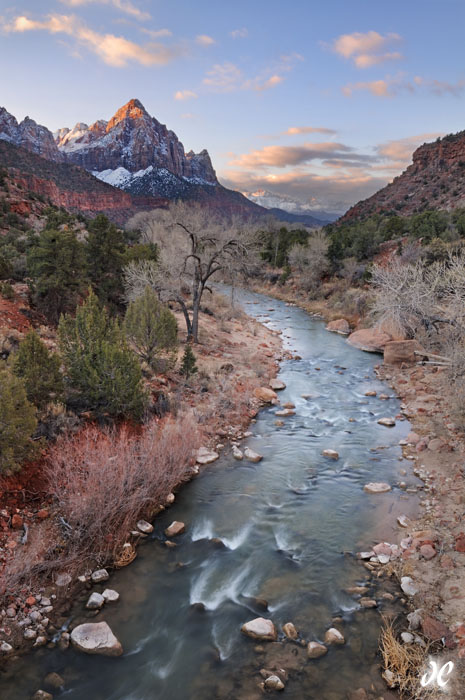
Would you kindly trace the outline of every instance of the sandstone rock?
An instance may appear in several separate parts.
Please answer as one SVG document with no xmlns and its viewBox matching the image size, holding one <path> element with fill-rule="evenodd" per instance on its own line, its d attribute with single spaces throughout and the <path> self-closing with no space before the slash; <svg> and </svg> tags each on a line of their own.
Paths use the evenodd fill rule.
<svg viewBox="0 0 465 700">
<path fill-rule="evenodd" d="M 71 642 L 80 651 L 91 654 L 99 654 L 109 656 L 118 656 L 122 654 L 123 650 L 121 644 L 115 636 L 106 622 L 88 623 L 82 624 L 73 629 L 71 633 Z"/>
<path fill-rule="evenodd" d="M 276 416 L 285 417 L 295 415 L 295 410 L 287 408 L 282 409 L 278 410 L 275 413 Z"/>
<path fill-rule="evenodd" d="M 105 589 L 102 594 L 103 599 L 104 598 L 105 602 L 115 602 L 119 600 L 120 594 L 116 591 L 112 589 Z"/>
<path fill-rule="evenodd" d="M 165 533 L 166 537 L 173 537 L 181 534 L 185 532 L 185 524 L 180 521 L 173 521 L 169 527 L 165 529 Z"/>
<path fill-rule="evenodd" d="M 91 579 L 93 583 L 97 583 L 105 581 L 109 579 L 109 574 L 107 570 L 105 569 L 95 570 L 91 575 Z"/>
<path fill-rule="evenodd" d="M 388 427 L 392 427 L 396 425 L 395 419 L 390 417 L 384 417 L 379 419 L 378 419 L 377 423 L 383 426 Z"/>
<path fill-rule="evenodd" d="M 140 520 L 137 522 L 137 526 L 138 530 L 145 534 L 149 534 L 153 532 L 154 528 L 152 524 L 144 520 Z"/>
<path fill-rule="evenodd" d="M 263 641 L 276 641 L 277 637 L 277 631 L 275 625 L 271 620 L 260 617 L 250 621 L 241 626 L 241 631 L 251 638 Z"/>
<path fill-rule="evenodd" d="M 418 434 L 412 431 L 407 435 L 406 439 L 407 443 L 408 443 L 416 445 L 419 441 L 420 443 L 421 438 Z"/>
<path fill-rule="evenodd" d="M 276 392 L 272 389 L 268 387 L 257 387 L 254 391 L 254 396 L 261 401 L 265 403 L 270 403 L 277 398 Z"/>
<path fill-rule="evenodd" d="M 373 608 L 377 607 L 377 602 L 373 599 L 371 599 L 367 597 L 363 597 L 359 600 L 359 604 L 360 604 L 362 608 Z"/>
<path fill-rule="evenodd" d="M 90 596 L 86 604 L 86 608 L 92 610 L 99 610 L 103 606 L 105 602 L 105 598 L 101 594 L 97 592 L 93 592 Z"/>
<path fill-rule="evenodd" d="M 326 330 L 344 335 L 350 334 L 350 325 L 346 319 L 338 319 L 329 322 L 326 326 Z"/>
<path fill-rule="evenodd" d="M 298 635 L 297 631 L 293 623 L 292 622 L 288 622 L 283 625 L 283 631 L 287 638 L 294 640 L 297 639 Z"/>
<path fill-rule="evenodd" d="M 19 514 L 15 513 L 12 517 L 11 522 L 11 527 L 14 529 L 21 529 L 23 526 L 23 519 Z"/>
<path fill-rule="evenodd" d="M 244 456 L 248 461 L 256 463 L 260 462 L 263 458 L 263 456 L 249 448 L 250 447 L 246 447 L 244 451 Z"/>
<path fill-rule="evenodd" d="M 378 393 L 374 390 L 368 390 L 370 391 L 366 391 L 364 395 L 367 397 L 375 397 L 377 394 Z"/>
<path fill-rule="evenodd" d="M 348 343 L 357 348 L 369 352 L 383 353 L 385 345 L 392 340 L 391 336 L 384 332 L 374 328 L 369 329 L 364 329 L 358 330 L 350 334 L 347 340 Z"/>
<path fill-rule="evenodd" d="M 423 558 L 427 560 L 429 560 L 435 557 L 436 555 L 436 551 L 434 547 L 432 545 L 428 544 L 423 544 L 420 548 L 420 553 Z"/>
<path fill-rule="evenodd" d="M 326 646 L 315 641 L 310 641 L 307 646 L 307 650 L 308 658 L 313 659 L 318 658 L 326 654 L 328 650 Z"/>
<path fill-rule="evenodd" d="M 337 451 L 330 449 L 325 449 L 322 451 L 322 455 L 329 458 L 334 460 L 338 460 L 339 458 L 339 454 Z"/>
<path fill-rule="evenodd" d="M 421 625 L 423 633 L 429 640 L 436 641 L 446 638 L 446 646 L 450 646 L 452 639 L 452 634 L 448 627 L 444 623 L 429 615 L 422 616 Z"/>
<path fill-rule="evenodd" d="M 384 349 L 384 363 L 387 365 L 414 364 L 416 363 L 418 359 L 414 351 L 422 352 L 422 349 L 419 343 L 415 340 L 399 340 L 397 341 L 391 341 L 385 344 Z"/>
<path fill-rule="evenodd" d="M 368 587 L 364 586 L 353 586 L 345 589 L 346 592 L 351 595 L 362 595 L 368 592 Z"/>
<path fill-rule="evenodd" d="M 401 588 L 404 593 L 409 596 L 413 596 L 418 593 L 418 588 L 415 584 L 412 578 L 407 576 L 401 577 Z"/>
<path fill-rule="evenodd" d="M 335 628 L 331 628 L 326 631 L 325 635 L 324 640 L 326 644 L 337 645 L 341 645 L 345 644 L 345 639 L 341 632 Z"/>
<path fill-rule="evenodd" d="M 284 390 L 286 387 L 286 383 L 281 380 L 277 378 L 275 378 L 270 381 L 270 388 L 275 391 L 277 391 Z"/>
<path fill-rule="evenodd" d="M 266 679 L 264 683 L 265 689 L 270 690 L 284 690 L 285 686 L 281 679 L 276 675 L 273 674 Z"/>
<path fill-rule="evenodd" d="M 363 487 L 364 491 L 371 494 L 377 494 L 386 492 L 391 491 L 391 487 L 389 484 L 382 482 L 370 482 Z"/>
<path fill-rule="evenodd" d="M 219 454 L 216 452 L 205 447 L 202 447 L 198 449 L 196 461 L 200 464 L 209 464 L 215 461 L 219 458 Z"/>
</svg>

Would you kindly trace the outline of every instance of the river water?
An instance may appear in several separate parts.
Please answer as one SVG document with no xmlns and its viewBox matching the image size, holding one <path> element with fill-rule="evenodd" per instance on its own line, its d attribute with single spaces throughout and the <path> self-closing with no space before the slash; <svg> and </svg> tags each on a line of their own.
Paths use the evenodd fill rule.
<svg viewBox="0 0 465 700">
<path fill-rule="evenodd" d="M 84 655 L 71 650 L 41 649 L 15 663 L 0 682 L 1 700 L 28 699 L 43 683 L 46 674 L 55 670 L 66 680 L 65 688 L 53 694 L 71 700 L 166 700 L 253 699 L 262 697 L 259 670 L 279 665 L 290 673 L 284 696 L 295 699 L 342 700 L 350 690 L 375 684 L 378 696 L 384 690 L 378 671 L 377 642 L 381 613 L 388 605 L 381 601 L 378 609 L 361 611 L 354 597 L 344 592 L 345 587 L 366 583 L 370 574 L 351 554 L 372 544 L 374 536 L 393 539 L 395 515 L 406 511 L 406 495 L 394 484 L 410 478 L 399 475 L 408 463 L 402 463 L 399 442 L 409 431 L 407 420 L 390 429 L 376 424 L 379 417 L 397 415 L 400 404 L 395 396 L 386 401 L 364 395 L 367 390 L 393 394 L 389 388 L 377 380 L 372 369 L 381 358 L 351 348 L 341 336 L 325 331 L 324 324 L 299 309 L 257 294 L 242 292 L 238 296 L 248 313 L 282 333 L 285 348 L 296 352 L 303 359 L 282 361 L 279 377 L 288 385 L 279 398 L 296 404 L 296 416 L 283 418 L 284 426 L 276 426 L 275 406 L 261 411 L 246 443 L 265 457 L 259 464 L 235 461 L 229 451 L 181 490 L 173 506 L 156 519 L 154 534 L 141 546 L 135 563 L 113 575 L 107 585 L 120 592 L 120 601 L 107 607 L 95 618 L 107 620 L 126 652 L 118 659 Z M 304 646 L 291 642 L 257 644 L 240 633 L 241 624 L 258 616 L 271 617 L 278 627 L 291 620 L 304 640 L 321 640 L 335 617 L 346 638 L 346 645 L 332 649 L 320 660 L 307 660 Z M 176 549 L 165 548 L 163 530 L 175 519 L 186 523 L 186 533 L 177 538 Z M 370 481 L 387 481 L 393 485 L 393 492 L 377 496 L 365 494 L 363 485 Z M 325 458 L 320 454 L 327 447 L 341 453 L 338 462 Z M 371 595 L 390 590 L 385 583 Z M 78 613 L 83 615 L 83 602 L 78 603 Z"/>
</svg>

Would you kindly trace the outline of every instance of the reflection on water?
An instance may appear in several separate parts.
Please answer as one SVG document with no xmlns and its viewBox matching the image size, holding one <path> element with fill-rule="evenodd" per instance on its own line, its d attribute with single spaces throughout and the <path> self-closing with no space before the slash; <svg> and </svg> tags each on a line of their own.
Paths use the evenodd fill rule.
<svg viewBox="0 0 465 700">
<path fill-rule="evenodd" d="M 354 598 L 343 591 L 345 587 L 366 582 L 369 574 L 348 554 L 369 543 L 374 526 L 380 533 L 389 510 L 402 512 L 400 490 L 378 497 L 365 494 L 361 488 L 368 481 L 397 482 L 400 452 L 398 441 L 410 430 L 406 421 L 389 430 L 377 424 L 378 417 L 397 414 L 398 400 L 381 401 L 364 395 L 368 388 L 386 392 L 386 387 L 375 379 L 372 368 L 380 358 L 351 349 L 342 337 L 325 331 L 323 324 L 298 309 L 273 300 L 274 311 L 270 311 L 270 298 L 244 293 L 239 296 L 250 314 L 267 319 L 267 326 L 284 331 L 285 347 L 298 353 L 303 359 L 283 361 L 280 376 L 288 386 L 279 397 L 296 405 L 296 415 L 284 419 L 284 427 L 275 426 L 275 406 L 261 411 L 247 445 L 265 456 L 260 464 L 239 463 L 228 453 L 182 490 L 174 506 L 157 519 L 154 534 L 140 549 L 135 563 L 111 577 L 111 586 L 120 592 L 120 601 L 97 616 L 108 621 L 126 651 L 120 659 L 87 656 L 76 652 L 42 649 L 20 661 L 0 681 L 0 695 L 3 700 L 25 699 L 43 685 L 43 677 L 55 670 L 66 680 L 65 691 L 54 691 L 54 696 L 77 700 L 187 700 L 261 698 L 259 670 L 278 663 L 290 673 L 285 695 L 293 699 L 336 700 L 346 697 L 347 690 L 379 683 L 376 655 L 380 610 L 360 610 Z M 242 623 L 259 615 L 270 616 L 278 626 L 292 620 L 305 640 L 321 640 L 333 617 L 340 617 L 347 644 L 316 661 L 307 661 L 304 647 L 294 643 L 256 644 L 239 633 Z M 163 529 L 174 519 L 185 521 L 187 527 L 175 550 L 163 546 Z M 326 460 L 320 453 L 327 447 L 340 452 L 339 461 Z"/>
</svg>

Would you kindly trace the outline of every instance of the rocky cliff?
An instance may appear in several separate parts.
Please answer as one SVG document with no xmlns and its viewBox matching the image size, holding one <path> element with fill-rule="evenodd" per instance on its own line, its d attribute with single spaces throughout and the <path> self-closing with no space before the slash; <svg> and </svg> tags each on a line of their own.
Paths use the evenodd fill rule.
<svg viewBox="0 0 465 700">
<path fill-rule="evenodd" d="M 422 145 L 413 153 L 411 165 L 388 185 L 369 198 L 358 203 L 347 211 L 340 221 L 362 219 L 377 213 L 393 213 L 406 216 L 429 209 L 454 209 L 458 207 L 465 207 L 465 130 Z"/>
<path fill-rule="evenodd" d="M 100 120 L 89 126 L 80 122 L 72 129 L 61 129 L 55 135 L 57 148 L 70 161 L 96 173 L 123 168 L 130 173 L 134 173 L 152 168 L 165 170 L 180 178 L 192 179 L 202 183 L 217 184 L 217 179 L 208 152 L 205 150 L 198 154 L 192 152 L 186 153 L 176 134 L 149 114 L 138 100 L 134 99 L 119 109 L 109 121 Z"/>
<path fill-rule="evenodd" d="M 5 108 L 0 107 L 0 139 L 22 147 L 35 153 L 49 160 L 60 162 L 64 161 L 65 157 L 59 150 L 56 144 L 52 134 L 46 127 L 39 125 L 27 116 L 20 124 L 14 116 L 9 113 Z"/>
</svg>

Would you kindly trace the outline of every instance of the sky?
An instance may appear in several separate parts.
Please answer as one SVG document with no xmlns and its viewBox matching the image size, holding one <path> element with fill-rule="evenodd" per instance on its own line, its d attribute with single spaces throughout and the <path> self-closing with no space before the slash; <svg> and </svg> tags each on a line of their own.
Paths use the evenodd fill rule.
<svg viewBox="0 0 465 700">
<path fill-rule="evenodd" d="M 221 182 L 230 188 L 251 192 L 262 189 L 290 197 L 313 208 L 341 211 L 385 185 L 409 165 L 412 151 L 421 143 L 465 128 L 465 0 L 237 0 L 233 2 L 201 0 L 0 0 L 0 104 L 19 119 L 29 116 L 52 130 L 108 118 L 132 97 L 140 100 L 150 114 L 175 131 L 187 150 L 208 150 Z"/>
</svg>

